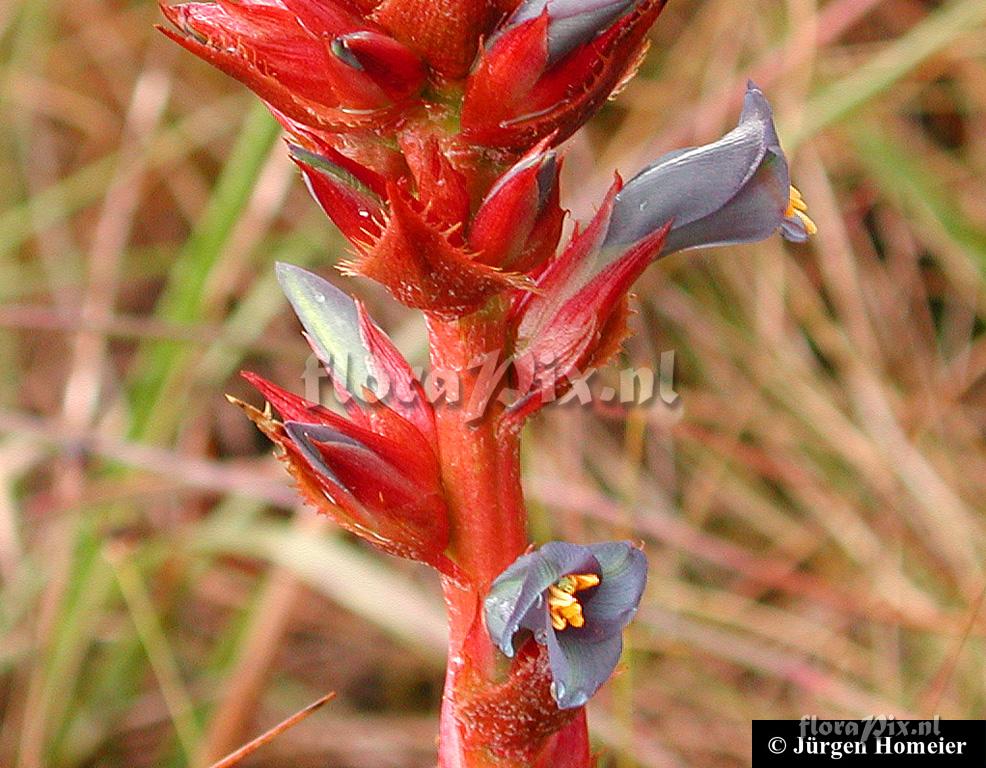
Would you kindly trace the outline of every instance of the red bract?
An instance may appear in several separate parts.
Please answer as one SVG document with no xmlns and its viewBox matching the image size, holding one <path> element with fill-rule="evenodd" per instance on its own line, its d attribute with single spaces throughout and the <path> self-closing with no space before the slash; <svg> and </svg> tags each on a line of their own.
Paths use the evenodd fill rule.
<svg viewBox="0 0 986 768">
<path fill-rule="evenodd" d="M 247 85 L 275 109 L 303 125 L 332 130 L 343 130 L 392 119 L 403 102 L 415 94 L 424 83 L 425 71 L 418 57 L 397 42 L 371 28 L 350 9 L 327 0 L 284 0 L 277 4 L 220 0 L 214 3 L 187 3 L 174 6 L 162 5 L 162 11 L 178 31 L 163 29 L 166 35 L 205 60 Z"/>
<path fill-rule="evenodd" d="M 445 78 L 460 78 L 466 75 L 475 56 L 479 40 L 488 30 L 488 25 L 496 19 L 494 4 L 485 0 L 434 0 L 430 3 L 419 0 L 383 0 L 373 14 L 373 18 L 393 35 L 421 55 L 439 75 Z"/>
<path fill-rule="evenodd" d="M 545 136 L 554 133 L 556 144 L 569 137 L 634 73 L 646 48 L 645 34 L 663 8 L 664 0 L 641 0 L 634 9 L 592 40 L 576 48 L 555 63 L 551 59 L 548 40 L 551 25 L 550 4 L 542 14 L 501 31 L 481 54 L 478 66 L 469 79 L 462 110 L 462 127 L 465 135 L 479 144 L 516 149 L 532 145 Z"/>
<path fill-rule="evenodd" d="M 457 570 L 444 553 L 449 541 L 449 522 L 436 456 L 425 438 L 412 424 L 393 416 L 389 417 L 388 436 L 356 424 L 284 390 L 251 373 L 243 374 L 281 414 L 283 423 L 243 403 L 238 403 L 278 448 L 279 456 L 286 464 L 305 500 L 344 528 L 391 554 L 426 562 L 453 576 Z"/>
<path fill-rule="evenodd" d="M 559 204 L 559 186 L 558 181 L 561 165 L 555 153 L 544 149 L 543 145 L 534 149 L 495 182 L 476 214 L 469 232 L 469 244 L 478 254 L 477 259 L 487 264 L 519 272 L 528 272 L 541 264 L 554 254 L 561 234 L 564 213 Z"/>
<path fill-rule="evenodd" d="M 346 272 L 371 278 L 382 284 L 402 303 L 440 317 L 455 318 L 477 310 L 492 296 L 511 288 L 528 288 L 529 282 L 520 275 L 502 272 L 475 260 L 470 252 L 453 242 L 454 231 L 442 231 L 428 220 L 395 184 L 388 187 L 390 209 L 386 227 L 380 236 L 371 246 L 361 249 L 354 260 L 343 265 Z"/>
<path fill-rule="evenodd" d="M 401 146 L 414 179 L 418 200 L 427 218 L 435 224 L 449 231 L 456 242 L 461 240 L 460 230 L 465 224 L 470 214 L 470 201 L 467 182 L 463 174 L 456 169 L 441 148 L 438 139 L 433 135 L 408 131 L 400 137 Z"/>
<path fill-rule="evenodd" d="M 518 426 L 525 417 L 545 403 L 563 394 L 571 385 L 571 378 L 584 373 L 585 369 L 606 361 L 615 353 L 628 333 L 626 296 L 630 286 L 659 253 L 670 228 L 671 222 L 622 251 L 605 253 L 600 250 L 607 231 L 615 197 L 622 185 L 618 178 L 599 211 L 585 231 L 576 233 L 563 254 L 543 272 L 536 284 L 536 292 L 522 297 L 517 305 L 515 368 L 523 395 L 508 411 L 507 422 Z"/>
<path fill-rule="evenodd" d="M 333 158 L 317 155 L 299 147 L 292 147 L 292 158 L 300 168 L 310 193 L 342 233 L 353 243 L 368 243 L 381 232 L 384 209 L 382 200 L 374 190 L 355 175 L 342 164 L 345 160 L 341 155 L 333 152 Z M 385 181 L 365 168 L 361 176 L 377 186 L 376 182 L 385 187 Z"/>
</svg>

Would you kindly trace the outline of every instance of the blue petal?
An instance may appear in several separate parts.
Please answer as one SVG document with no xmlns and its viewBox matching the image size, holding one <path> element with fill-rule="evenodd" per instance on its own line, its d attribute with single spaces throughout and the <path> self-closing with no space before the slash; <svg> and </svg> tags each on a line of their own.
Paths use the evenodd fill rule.
<svg viewBox="0 0 986 768">
<path fill-rule="evenodd" d="M 622 649 L 622 632 L 636 613 L 646 582 L 647 564 L 645 555 L 629 542 L 613 542 L 588 546 L 601 566 L 601 584 L 593 590 L 580 593 L 585 624 L 582 628 L 569 627 L 559 632 L 549 631 L 546 636 L 553 681 L 552 694 L 561 709 L 582 706 L 610 677 L 619 660 Z"/>
<path fill-rule="evenodd" d="M 716 142 L 687 150 L 678 150 L 664 156 L 630 180 L 616 197 L 612 217 L 603 248 L 623 246 L 637 242 L 671 220 L 678 229 L 699 220 L 721 209 L 740 192 L 758 170 L 769 148 L 777 146 L 777 139 L 768 102 L 760 90 L 751 85 L 746 94 L 744 107 L 738 126 Z"/>
<path fill-rule="evenodd" d="M 635 615 L 647 581 L 647 562 L 645 554 L 629 541 L 590 545 L 589 549 L 601 565 L 601 584 L 582 599 L 585 625 L 582 629 L 584 634 L 603 636 L 610 633 L 622 631 Z"/>
<path fill-rule="evenodd" d="M 782 224 L 789 201 L 789 176 L 786 161 L 783 156 L 770 152 L 754 175 L 735 197 L 718 210 L 703 218 L 682 226 L 673 226 L 665 242 L 664 254 L 701 246 L 708 247 L 761 241 L 772 235 Z"/>
<path fill-rule="evenodd" d="M 549 66 L 557 62 L 576 48 L 588 42 L 636 6 L 639 0 L 528 0 L 522 2 L 506 24 L 508 28 L 542 15 L 546 7 L 549 18 L 548 39 Z"/>
<path fill-rule="evenodd" d="M 610 677 L 620 658 L 623 643 L 621 631 L 591 639 L 573 627 L 559 633 L 549 632 L 547 643 L 552 678 L 551 693 L 560 709 L 574 708 L 584 705 Z"/>
<path fill-rule="evenodd" d="M 780 231 L 782 236 L 788 241 L 801 243 L 809 240 L 810 236 L 803 221 L 798 216 L 785 217 L 781 223 Z"/>
</svg>

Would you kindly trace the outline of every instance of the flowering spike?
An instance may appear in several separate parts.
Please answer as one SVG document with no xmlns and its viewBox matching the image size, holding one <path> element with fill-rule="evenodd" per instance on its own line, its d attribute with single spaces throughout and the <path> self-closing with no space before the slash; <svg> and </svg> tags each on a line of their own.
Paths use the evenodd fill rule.
<svg viewBox="0 0 986 768">
<path fill-rule="evenodd" d="M 718 142 L 665 155 L 623 186 L 618 177 L 595 217 L 556 256 L 564 215 L 560 202 L 558 146 L 631 78 L 647 49 L 646 34 L 666 0 L 214 0 L 163 8 L 174 28 L 165 34 L 256 91 L 291 137 L 291 152 L 314 197 L 354 246 L 354 259 L 343 267 L 381 282 L 398 300 L 427 313 L 430 360 L 447 378 L 446 396 L 432 407 L 405 359 L 359 304 L 313 273 L 278 264 L 278 278 L 346 409 L 344 416 L 245 373 L 280 416 L 239 404 L 275 444 L 304 498 L 353 533 L 388 552 L 429 563 L 446 576 L 444 595 L 449 609 L 449 667 L 443 699 L 439 767 L 495 765 L 586 768 L 591 764 L 583 704 L 609 676 L 620 655 L 622 630 L 636 609 L 645 580 L 644 556 L 627 542 L 584 547 L 555 543 L 510 562 L 527 547 L 518 442 L 521 420 L 571 386 L 575 377 L 615 353 L 628 333 L 629 286 L 658 254 L 704 245 L 753 241 L 779 230 L 786 239 L 803 240 L 815 231 L 802 196 L 793 188 L 765 98 L 751 83 L 739 126 Z M 499 401 L 507 351 L 515 365 L 509 385 L 524 393 L 512 404 Z M 495 659 L 496 647 L 512 658 L 508 670 Z"/>
<path fill-rule="evenodd" d="M 386 229 L 377 241 L 346 266 L 347 271 L 379 281 L 402 303 L 442 317 L 456 317 L 476 310 L 492 296 L 510 288 L 529 287 L 528 281 L 521 276 L 502 272 L 473 260 L 468 252 L 450 242 L 448 234 L 437 230 L 414 208 L 397 187 L 392 185 L 389 196 L 391 207 Z"/>
<path fill-rule="evenodd" d="M 478 259 L 484 263 L 519 272 L 527 272 L 541 264 L 553 254 L 561 234 L 564 213 L 559 204 L 558 180 L 560 164 L 554 151 L 545 150 L 542 142 L 496 181 L 476 213 L 469 234 L 469 243 L 479 254 Z"/>
<path fill-rule="evenodd" d="M 636 612 L 646 582 L 647 564 L 644 554 L 629 542 L 615 542 L 585 546 L 551 541 L 534 552 L 521 556 L 495 580 L 484 602 L 485 623 L 490 636 L 504 654 L 511 657 L 515 655 L 515 639 L 523 630 L 532 633 L 536 642 L 547 647 L 552 678 L 551 692 L 559 708 L 566 709 L 582 706 L 610 676 L 618 661 L 622 648 L 622 632 Z M 579 616 L 578 622 L 569 621 L 568 616 Z"/>
</svg>

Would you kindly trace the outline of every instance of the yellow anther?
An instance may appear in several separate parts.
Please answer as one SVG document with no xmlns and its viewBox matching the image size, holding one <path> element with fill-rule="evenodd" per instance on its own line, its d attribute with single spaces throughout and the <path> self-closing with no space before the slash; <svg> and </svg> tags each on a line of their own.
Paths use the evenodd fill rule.
<svg viewBox="0 0 986 768">
<path fill-rule="evenodd" d="M 549 589 L 549 595 L 548 602 L 550 606 L 567 606 L 577 603 L 576 599 L 573 595 L 563 591 L 554 584 Z"/>
<path fill-rule="evenodd" d="M 600 582 L 600 576 L 593 574 L 580 575 L 572 576 L 576 583 L 575 591 L 577 591 L 593 587 L 598 586 Z"/>
<path fill-rule="evenodd" d="M 565 629 L 568 625 L 578 628 L 584 626 L 585 622 L 581 606 L 574 594 L 578 591 L 598 586 L 600 582 L 599 576 L 592 574 L 574 574 L 563 577 L 555 584 L 548 588 L 548 601 L 550 619 L 553 628 L 558 631 Z"/>
<path fill-rule="evenodd" d="M 796 216 L 802 223 L 806 232 L 810 235 L 816 234 L 818 230 L 816 225 L 807 213 L 807 204 L 800 192 L 797 188 L 791 185 L 789 189 L 789 205 L 785 212 L 786 217 Z"/>
</svg>

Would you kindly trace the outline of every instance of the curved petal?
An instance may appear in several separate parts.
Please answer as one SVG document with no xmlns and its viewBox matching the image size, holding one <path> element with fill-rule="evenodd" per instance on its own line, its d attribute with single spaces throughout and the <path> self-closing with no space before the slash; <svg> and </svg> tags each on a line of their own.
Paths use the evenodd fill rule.
<svg viewBox="0 0 986 768">
<path fill-rule="evenodd" d="M 645 554 L 629 541 L 590 545 L 589 549 L 601 565 L 601 583 L 591 592 L 587 592 L 583 601 L 584 627 L 572 632 L 579 632 L 590 640 L 621 632 L 635 615 L 647 581 L 647 562 Z"/>
<path fill-rule="evenodd" d="M 747 91 L 743 112 L 738 126 L 716 142 L 688 150 L 672 152 L 664 156 L 629 181 L 616 197 L 611 221 L 603 248 L 634 243 L 673 219 L 677 229 L 715 213 L 733 199 L 755 174 L 769 148 L 777 145 L 770 107 L 761 91 L 753 85 Z"/>
<path fill-rule="evenodd" d="M 561 710 L 583 706 L 609 678 L 614 670 L 622 652 L 622 632 L 617 632 L 593 639 L 581 634 L 574 627 L 562 632 L 548 634 L 547 644 L 552 675 L 551 694 Z"/>
<path fill-rule="evenodd" d="M 673 226 L 664 246 L 664 254 L 701 246 L 709 247 L 760 241 L 772 235 L 782 225 L 789 198 L 789 175 L 786 161 L 783 155 L 768 152 L 763 162 L 749 181 L 735 197 L 718 210 L 703 218 L 682 226 Z"/>
<path fill-rule="evenodd" d="M 781 235 L 787 240 L 793 242 L 802 243 L 808 241 L 810 234 L 803 220 L 796 216 L 787 216 L 782 221 L 780 227 Z"/>
</svg>

